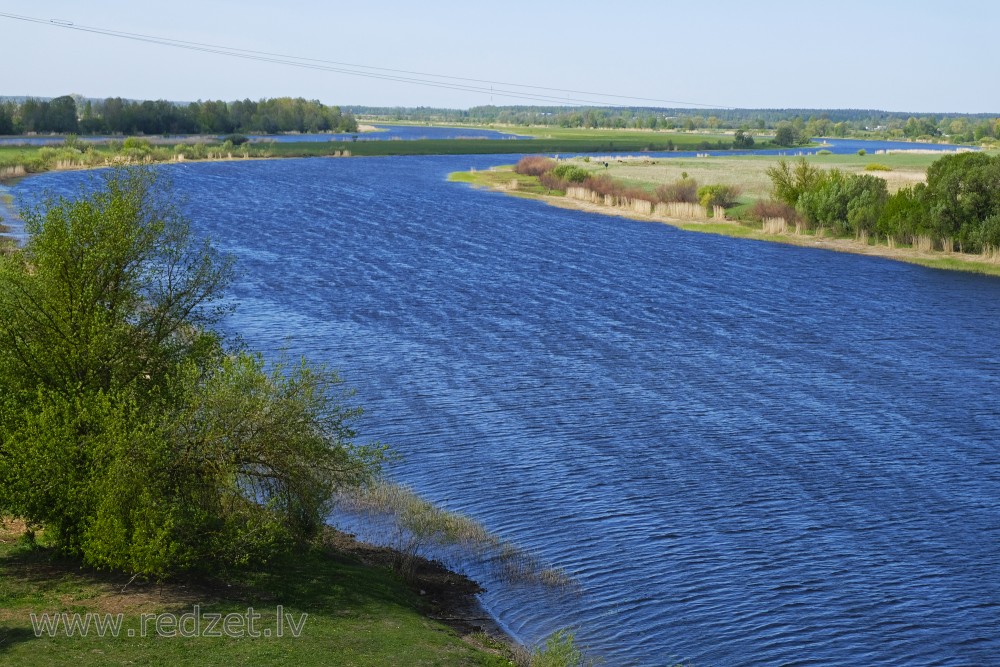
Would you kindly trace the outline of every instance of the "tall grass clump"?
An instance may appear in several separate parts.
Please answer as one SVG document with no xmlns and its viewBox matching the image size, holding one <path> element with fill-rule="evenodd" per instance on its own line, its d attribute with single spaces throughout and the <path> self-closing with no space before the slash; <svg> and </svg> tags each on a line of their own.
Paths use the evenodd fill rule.
<svg viewBox="0 0 1000 667">
<path fill-rule="evenodd" d="M 570 630 L 564 629 L 558 631 L 547 637 L 543 646 L 535 649 L 529 662 L 530 667 L 576 667 L 584 663 L 584 654 L 575 646 L 575 634 Z"/>
</svg>

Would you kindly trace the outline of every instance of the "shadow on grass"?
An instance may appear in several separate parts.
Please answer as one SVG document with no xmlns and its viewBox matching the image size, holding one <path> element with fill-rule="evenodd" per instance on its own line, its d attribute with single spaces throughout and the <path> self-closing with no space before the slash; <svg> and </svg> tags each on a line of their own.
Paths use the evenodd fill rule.
<svg viewBox="0 0 1000 667">
<path fill-rule="evenodd" d="M 5 624 L 0 624 L 0 656 L 11 649 L 14 645 L 36 639 L 33 629 L 22 627 L 10 627 Z"/>
<path fill-rule="evenodd" d="M 102 572 L 83 566 L 78 559 L 64 557 L 52 549 L 0 541 L 0 621 L 5 645 L 35 638 L 29 624 L 30 613 L 85 612 L 138 614 L 142 613 L 189 612 L 195 604 L 207 611 L 237 611 L 252 606 L 266 608 L 281 604 L 287 611 L 332 614 L 338 616 L 377 616 L 387 607 L 410 608 L 433 614 L 467 605 L 481 589 L 476 583 L 431 561 L 421 561 L 413 577 L 402 578 L 390 568 L 397 555 L 390 550 L 355 542 L 351 537 L 330 530 L 321 544 L 308 550 L 276 558 L 264 567 L 192 574 L 162 583 L 136 580 L 122 572 Z"/>
</svg>

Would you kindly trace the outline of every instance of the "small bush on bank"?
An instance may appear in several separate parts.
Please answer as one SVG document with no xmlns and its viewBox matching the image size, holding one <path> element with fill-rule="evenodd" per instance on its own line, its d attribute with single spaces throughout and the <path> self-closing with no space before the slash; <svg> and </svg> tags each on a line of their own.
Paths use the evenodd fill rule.
<svg viewBox="0 0 1000 667">
<path fill-rule="evenodd" d="M 519 174 L 538 177 L 556 167 L 557 163 L 552 159 L 540 156 L 527 156 L 520 159 L 515 166 L 514 171 Z"/>
<path fill-rule="evenodd" d="M 737 186 L 729 185 L 718 184 L 703 186 L 697 190 L 698 202 L 708 210 L 716 206 L 728 207 L 734 205 L 740 194 L 740 190 Z"/>
<path fill-rule="evenodd" d="M 656 188 L 655 194 L 660 202 L 667 203 L 675 202 L 682 203 L 696 203 L 699 201 L 698 194 L 698 185 L 696 180 L 685 177 L 671 183 L 662 185 Z"/>
<path fill-rule="evenodd" d="M 563 164 L 552 169 L 552 173 L 558 178 L 569 183 L 582 183 L 588 179 L 591 173 L 587 170 L 570 164 Z"/>
<path fill-rule="evenodd" d="M 749 217 L 759 222 L 768 219 L 781 218 L 785 219 L 788 223 L 793 223 L 799 220 L 799 216 L 795 208 L 783 202 L 774 200 L 757 200 L 750 208 L 748 212 Z"/>
</svg>

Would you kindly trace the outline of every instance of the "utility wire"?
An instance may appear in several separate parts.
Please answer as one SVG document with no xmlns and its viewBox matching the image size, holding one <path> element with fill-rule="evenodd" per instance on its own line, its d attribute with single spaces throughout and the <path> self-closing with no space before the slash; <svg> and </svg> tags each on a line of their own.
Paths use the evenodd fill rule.
<svg viewBox="0 0 1000 667">
<path fill-rule="evenodd" d="M 70 21 L 40 18 L 0 12 L 0 17 L 54 27 L 183 49 L 244 59 L 349 75 L 468 92 L 495 94 L 504 97 L 562 104 L 573 103 L 594 106 L 610 106 L 612 102 L 557 95 L 542 94 L 519 90 L 497 89 L 496 85 L 517 88 L 609 98 L 613 100 L 629 100 L 718 109 L 731 108 L 727 106 L 565 89 L 497 81 L 355 64 L 196 42 L 76 24 Z M 434 81 L 418 77 L 428 77 L 466 83 L 450 83 L 446 81 Z M 489 87 L 470 84 L 489 84 Z"/>
</svg>

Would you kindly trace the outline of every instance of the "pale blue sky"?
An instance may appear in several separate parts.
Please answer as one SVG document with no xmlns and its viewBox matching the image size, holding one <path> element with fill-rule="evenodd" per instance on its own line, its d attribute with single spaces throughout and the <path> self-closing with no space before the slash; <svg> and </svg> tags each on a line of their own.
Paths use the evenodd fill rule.
<svg viewBox="0 0 1000 667">
<path fill-rule="evenodd" d="M 313 58 L 523 84 L 726 106 L 758 108 L 874 108 L 899 111 L 1000 113 L 1000 88 L 995 83 L 1000 51 L 993 33 L 1000 24 L 1000 3 L 990 0 L 911 1 L 848 0 L 820 3 L 761 0 L 757 2 L 634 1 L 516 2 L 344 2 L 243 0 L 151 2 L 115 0 L 1 0 L 0 12 L 68 21 L 81 25 Z M 457 91 L 192 52 L 0 18 L 6 64 L 0 77 L 0 94 L 52 96 L 73 92 L 89 96 L 189 100 L 300 96 L 338 104 L 466 107 L 490 103 L 490 92 Z M 534 103 L 493 93 L 496 104 Z"/>
</svg>

